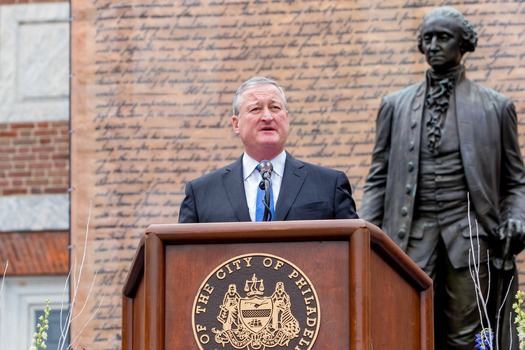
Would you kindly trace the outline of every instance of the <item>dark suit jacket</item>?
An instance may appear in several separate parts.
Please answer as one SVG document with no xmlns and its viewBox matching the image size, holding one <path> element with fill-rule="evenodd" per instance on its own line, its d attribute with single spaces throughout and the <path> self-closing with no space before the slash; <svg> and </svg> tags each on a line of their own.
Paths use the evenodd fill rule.
<svg viewBox="0 0 525 350">
<path fill-rule="evenodd" d="M 275 206 L 274 221 L 293 220 L 344 219 L 357 219 L 355 203 L 351 195 L 351 188 L 347 177 L 343 172 L 299 161 L 287 153 L 284 173 L 278 200 Z M 242 156 L 236 162 L 187 183 L 185 191 L 185 197 L 181 205 L 179 216 L 179 223 L 214 222 L 232 222 L 251 221 L 244 188 L 242 164 Z"/>
<path fill-rule="evenodd" d="M 495 235 L 500 224 L 505 218 L 525 219 L 525 171 L 518 140 L 516 110 L 511 101 L 495 91 L 468 80 L 462 72 L 459 76 L 454 95 L 460 151 L 471 201 L 474 205 L 478 220 L 484 230 L 479 235 Z M 376 142 L 372 156 L 372 164 L 366 181 L 360 213 L 362 218 L 382 228 L 402 249 L 406 250 L 411 232 L 412 220 L 418 209 L 416 204 L 420 146 L 426 90 L 426 81 L 409 86 L 405 89 L 384 97 L 378 114 L 376 130 Z M 455 267 L 468 266 L 470 245 L 469 230 L 463 230 L 462 237 L 444 237 L 445 245 L 449 248 L 448 255 Z"/>
</svg>

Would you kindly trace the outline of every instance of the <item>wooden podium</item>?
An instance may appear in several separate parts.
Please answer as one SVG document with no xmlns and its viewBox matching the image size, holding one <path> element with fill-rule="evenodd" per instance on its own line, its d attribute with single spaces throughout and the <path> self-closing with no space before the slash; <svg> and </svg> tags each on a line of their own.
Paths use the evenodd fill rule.
<svg viewBox="0 0 525 350">
<path fill-rule="evenodd" d="M 210 295 L 225 297 L 225 292 L 218 292 L 217 282 L 246 269 L 239 262 L 250 261 L 252 254 L 262 254 L 268 271 L 275 272 L 285 262 L 303 272 L 312 288 L 304 287 L 301 291 L 305 298 L 291 298 L 291 305 L 309 304 L 312 299 L 307 292 L 315 289 L 317 305 L 307 308 L 313 325 L 318 319 L 315 342 L 311 345 L 313 331 L 302 329 L 295 340 L 303 337 L 301 345 L 263 347 L 259 349 L 369 350 L 374 349 L 432 350 L 433 344 L 432 281 L 379 228 L 362 220 L 328 220 L 324 221 L 150 225 L 140 243 L 123 289 L 122 349 L 127 350 L 177 350 L 238 349 L 229 344 L 218 344 L 202 330 L 208 327 L 194 324 L 201 315 L 199 308 L 210 315 L 210 320 L 217 322 L 221 308 L 208 303 Z M 265 283 L 269 294 L 273 291 L 272 278 L 266 277 Z M 285 289 L 291 292 L 294 285 L 305 286 L 297 281 L 285 281 L 293 285 Z M 279 278 L 284 281 L 294 277 L 291 273 Z M 253 281 L 262 281 L 254 272 Z M 238 284 L 237 293 L 242 294 L 242 287 Z M 282 262 L 273 267 L 273 260 Z"/>
</svg>

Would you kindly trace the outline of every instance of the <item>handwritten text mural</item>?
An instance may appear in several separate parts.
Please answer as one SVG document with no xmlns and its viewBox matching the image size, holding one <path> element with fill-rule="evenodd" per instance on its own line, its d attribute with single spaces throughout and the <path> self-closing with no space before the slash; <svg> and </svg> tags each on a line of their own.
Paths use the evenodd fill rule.
<svg viewBox="0 0 525 350">
<path fill-rule="evenodd" d="M 468 76 L 515 99 L 521 120 L 525 115 L 525 3 L 517 1 L 450 1 L 382 0 L 330 1 L 289 0 L 205 1 L 145 0 L 140 1 L 72 0 L 72 43 L 71 178 L 73 190 L 71 197 L 73 258 L 80 259 L 84 246 L 84 236 L 89 219 L 87 254 L 78 299 L 89 298 L 88 305 L 74 325 L 72 339 L 79 334 L 87 349 L 120 349 L 121 289 L 138 241 L 147 225 L 155 223 L 176 223 L 185 182 L 233 161 L 242 154 L 242 146 L 231 130 L 231 104 L 234 91 L 242 81 L 257 75 L 270 76 L 278 80 L 287 93 L 291 126 L 287 149 L 297 158 L 343 170 L 348 174 L 359 206 L 361 191 L 368 168 L 375 135 L 375 116 L 382 96 L 422 79 L 426 64 L 416 45 L 417 28 L 424 14 L 435 6 L 448 5 L 459 8 L 476 27 L 480 37 L 478 49 L 466 58 Z M 525 144 L 525 130 L 520 124 L 520 140 Z M 93 292 L 87 294 L 94 279 Z"/>
</svg>

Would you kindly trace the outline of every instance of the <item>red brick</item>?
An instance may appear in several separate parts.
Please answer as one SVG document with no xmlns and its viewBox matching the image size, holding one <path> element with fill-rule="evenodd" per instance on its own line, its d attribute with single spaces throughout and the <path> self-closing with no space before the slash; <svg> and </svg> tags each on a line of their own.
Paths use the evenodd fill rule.
<svg viewBox="0 0 525 350">
<path fill-rule="evenodd" d="M 69 143 L 69 137 L 58 136 L 54 138 L 53 141 L 57 143 L 62 143 L 66 144 Z"/>
<path fill-rule="evenodd" d="M 55 168 L 61 169 L 64 168 L 68 168 L 68 162 L 65 162 L 58 160 L 56 162 L 55 160 L 54 166 L 55 164 Z"/>
<path fill-rule="evenodd" d="M 68 160 L 69 158 L 69 154 L 56 154 L 52 156 L 52 159 L 57 160 Z"/>
<path fill-rule="evenodd" d="M 56 2 L 60 2 L 63 0 L 20 0 L 21 2 L 25 1 L 29 1 L 31 3 L 41 3 Z"/>
<path fill-rule="evenodd" d="M 43 178 L 39 177 L 41 178 L 34 179 L 27 181 L 27 185 L 32 187 L 39 186 L 48 185 L 49 183 L 49 182 L 48 178 Z"/>
<path fill-rule="evenodd" d="M 46 162 L 37 162 L 29 164 L 29 169 L 48 169 L 52 168 L 51 164 L 50 164 Z"/>
<path fill-rule="evenodd" d="M 58 169 L 54 169 L 49 171 L 48 175 L 52 177 L 59 177 L 67 179 L 68 175 L 69 175 L 69 171 L 67 170 Z"/>
<path fill-rule="evenodd" d="M 46 153 L 50 153 L 55 151 L 55 146 L 53 145 L 49 145 L 47 146 L 36 146 L 31 148 L 32 153 L 33 152 L 35 152 L 42 153 L 40 152 Z"/>
<path fill-rule="evenodd" d="M 29 161 L 36 160 L 36 155 L 34 154 L 23 154 L 19 155 L 14 155 L 12 158 L 13 161 Z"/>
<path fill-rule="evenodd" d="M 37 129 L 39 130 L 35 130 L 34 133 L 35 136 L 55 136 L 58 134 L 57 130 L 53 129 Z"/>
<path fill-rule="evenodd" d="M 32 176 L 31 176 L 34 180 L 34 178 L 38 178 L 41 177 L 46 176 L 47 172 L 48 171 L 42 170 L 33 170 L 32 172 Z"/>
<path fill-rule="evenodd" d="M 69 154 L 69 144 L 58 144 L 56 150 L 60 153 L 65 153 Z"/>
<path fill-rule="evenodd" d="M 4 189 L 3 191 L 3 195 L 20 195 L 27 194 L 27 190 L 25 189 Z"/>
<path fill-rule="evenodd" d="M 62 187 L 48 188 L 44 189 L 44 193 L 49 194 L 65 194 L 69 191 L 68 190 L 67 186 Z"/>
<path fill-rule="evenodd" d="M 0 154 L 8 154 L 8 155 L 13 153 L 15 152 L 15 148 L 11 147 L 0 147 Z"/>
<path fill-rule="evenodd" d="M 17 136 L 17 132 L 15 131 L 0 131 L 0 137 L 4 137 L 6 138 L 11 137 L 15 137 Z"/>
<path fill-rule="evenodd" d="M 14 164 L 14 169 L 18 171 L 23 170 L 27 170 L 27 167 L 28 163 L 26 162 L 18 162 Z"/>
<path fill-rule="evenodd" d="M 31 145 L 36 143 L 36 140 L 32 139 L 27 139 L 28 138 L 24 139 L 17 139 L 13 140 L 13 144 L 16 145 Z"/>
<path fill-rule="evenodd" d="M 51 178 L 50 184 L 53 185 L 65 185 L 63 180 L 65 179 L 62 178 Z"/>
<path fill-rule="evenodd" d="M 31 176 L 31 172 L 27 171 L 23 172 L 12 172 L 8 173 L 8 177 L 17 178 L 17 177 L 20 178 L 27 177 Z"/>
<path fill-rule="evenodd" d="M 16 129 L 23 129 L 32 128 L 34 127 L 34 123 L 30 123 L 29 122 L 25 123 L 13 123 L 11 124 L 11 128 Z"/>
</svg>

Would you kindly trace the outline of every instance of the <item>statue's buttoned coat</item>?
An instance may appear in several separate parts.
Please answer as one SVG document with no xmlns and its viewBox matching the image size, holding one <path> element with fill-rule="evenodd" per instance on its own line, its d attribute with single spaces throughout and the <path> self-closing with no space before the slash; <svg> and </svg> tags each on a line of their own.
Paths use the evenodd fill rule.
<svg viewBox="0 0 525 350">
<path fill-rule="evenodd" d="M 500 222 L 506 218 L 524 219 L 525 205 L 525 171 L 518 141 L 516 112 L 513 103 L 501 94 L 466 79 L 463 71 L 459 76 L 454 92 L 454 101 L 449 108 L 455 108 L 460 149 L 470 200 L 474 207 L 479 222 L 487 233 L 495 235 Z M 360 213 L 360 217 L 382 228 L 402 249 L 406 250 L 411 231 L 411 224 L 416 210 L 415 205 L 417 190 L 421 133 L 425 128 L 422 122 L 427 82 L 420 82 L 383 98 L 376 121 L 376 141 L 372 156 L 370 171 L 366 181 Z M 448 255 L 455 266 L 461 265 L 468 260 L 468 256 L 449 256 L 453 254 L 465 254 L 470 247 L 468 232 L 464 232 L 465 239 L 457 240 L 453 244 L 463 244 L 465 249 L 456 249 Z"/>
</svg>

